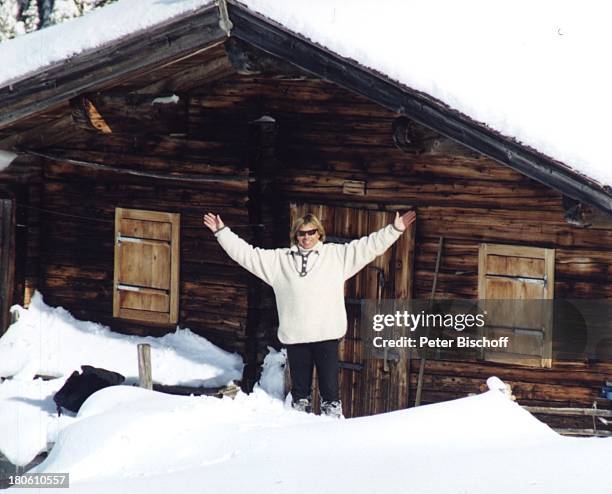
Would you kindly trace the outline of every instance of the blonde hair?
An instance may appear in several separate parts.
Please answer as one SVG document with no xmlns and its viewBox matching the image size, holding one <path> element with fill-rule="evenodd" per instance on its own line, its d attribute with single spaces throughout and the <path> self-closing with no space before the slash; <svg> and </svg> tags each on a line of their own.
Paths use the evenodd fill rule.
<svg viewBox="0 0 612 494">
<path fill-rule="evenodd" d="M 292 225 L 290 233 L 290 239 L 291 245 L 297 244 L 297 233 L 300 228 L 305 224 L 313 224 L 316 228 L 320 236 L 320 241 L 324 242 L 326 237 L 325 230 L 321 222 L 318 217 L 311 213 L 308 213 L 303 216 L 295 220 Z"/>
</svg>

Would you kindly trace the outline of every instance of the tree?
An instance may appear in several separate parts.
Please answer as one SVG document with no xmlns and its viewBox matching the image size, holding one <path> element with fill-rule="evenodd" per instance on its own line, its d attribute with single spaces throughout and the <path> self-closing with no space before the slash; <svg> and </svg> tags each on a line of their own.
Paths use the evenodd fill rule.
<svg viewBox="0 0 612 494">
<path fill-rule="evenodd" d="M 24 24 L 20 19 L 21 10 L 22 6 L 20 0 L 4 0 L 0 5 L 0 41 L 12 38 L 21 34 L 25 33 L 25 28 Z"/>
<path fill-rule="evenodd" d="M 117 0 L 1 0 L 0 7 L 0 42 L 13 38 L 17 36 L 63 22 L 82 15 L 92 10 L 108 4 Z"/>
<path fill-rule="evenodd" d="M 25 32 L 31 32 L 37 30 L 41 25 L 40 11 L 39 6 L 37 0 L 29 0 L 27 6 L 22 12 L 22 18 L 25 28 Z"/>
</svg>

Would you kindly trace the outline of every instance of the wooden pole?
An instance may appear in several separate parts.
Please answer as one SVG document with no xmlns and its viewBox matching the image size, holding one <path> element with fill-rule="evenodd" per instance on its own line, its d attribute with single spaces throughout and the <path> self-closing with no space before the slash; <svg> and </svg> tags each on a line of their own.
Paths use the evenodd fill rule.
<svg viewBox="0 0 612 494">
<path fill-rule="evenodd" d="M 10 317 L 9 310 L 12 304 L 14 287 L 15 253 L 15 214 L 14 201 L 9 197 L 0 197 L 0 336 L 6 331 L 11 322 Z"/>
<path fill-rule="evenodd" d="M 430 297 L 430 305 L 432 305 L 434 299 L 437 286 L 437 282 L 441 258 L 444 237 L 440 236 L 438 245 L 436 263 L 432 289 Z M 420 405 L 421 400 L 422 388 L 426 358 L 423 350 L 421 356 L 417 386 L 415 401 L 415 407 Z M 426 336 L 429 336 L 429 327 L 427 327 Z"/>
<path fill-rule="evenodd" d="M 138 357 L 139 379 L 139 383 L 140 387 L 151 390 L 153 389 L 152 380 L 151 362 L 150 345 L 148 344 L 138 344 Z"/>
<path fill-rule="evenodd" d="M 288 397 L 287 396 L 291 390 L 291 377 L 290 370 L 289 361 L 288 357 L 287 357 L 284 368 L 284 397 Z"/>
</svg>

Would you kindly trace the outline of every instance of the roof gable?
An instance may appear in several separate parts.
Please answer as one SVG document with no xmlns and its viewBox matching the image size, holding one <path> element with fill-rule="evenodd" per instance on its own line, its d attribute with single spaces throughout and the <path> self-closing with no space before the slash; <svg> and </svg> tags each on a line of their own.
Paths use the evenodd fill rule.
<svg viewBox="0 0 612 494">
<path fill-rule="evenodd" d="M 573 198 L 612 214 L 612 194 L 609 188 L 574 169 L 510 138 L 455 110 L 437 99 L 392 80 L 389 76 L 365 67 L 356 61 L 340 56 L 302 36 L 238 3 L 230 2 L 228 7 L 231 30 L 228 34 L 220 25 L 222 16 L 218 7 L 209 5 L 163 22 L 148 30 L 137 32 L 71 58 L 70 62 L 37 72 L 22 80 L 0 89 L 0 99 L 3 109 L 0 119 L 0 127 L 5 126 L 83 93 L 132 76 L 143 70 L 178 59 L 221 42 L 229 35 L 290 63 L 308 72 L 363 95 L 389 109 L 414 120 L 561 192 Z"/>
</svg>

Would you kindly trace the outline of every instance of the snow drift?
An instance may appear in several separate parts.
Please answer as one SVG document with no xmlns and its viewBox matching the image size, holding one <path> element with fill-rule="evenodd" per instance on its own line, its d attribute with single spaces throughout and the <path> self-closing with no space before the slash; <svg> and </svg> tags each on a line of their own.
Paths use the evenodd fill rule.
<svg viewBox="0 0 612 494">
<path fill-rule="evenodd" d="M 205 397 L 178 397 L 122 386 L 101 390 L 87 400 L 74 423 L 63 429 L 49 457 L 34 472 L 70 472 L 72 491 L 80 493 L 125 492 L 153 494 L 177 490 L 182 492 L 329 493 L 413 492 L 424 493 L 574 493 L 587 489 L 590 494 L 609 492 L 607 483 L 601 477 L 612 453 L 612 440 L 563 438 L 505 396 L 494 379 L 487 393 L 444 403 L 357 419 L 339 420 L 300 413 L 284 407 L 282 402 L 259 390 L 249 395 L 241 394 L 234 400 Z"/>
<path fill-rule="evenodd" d="M 127 377 L 126 382 L 136 382 L 138 377 L 137 343 L 151 344 L 152 373 L 155 382 L 171 385 L 221 386 L 242 378 L 243 361 L 239 355 L 226 352 L 187 329 L 179 329 L 160 338 L 129 336 L 111 332 L 109 328 L 96 323 L 77 320 L 61 307 L 53 308 L 46 305 L 41 295 L 36 292 L 28 309 L 16 306 L 11 309 L 17 312 L 19 318 L 0 339 L 0 377 L 11 377 L 0 384 L 0 452 L 14 464 L 22 466 L 27 464 L 38 454 L 47 449 L 47 444 L 55 441 L 58 431 L 74 419 L 69 416 L 56 417 L 53 395 L 59 390 L 71 373 L 86 364 L 119 372 Z M 54 377 L 48 380 L 34 379 L 36 375 Z"/>
</svg>

